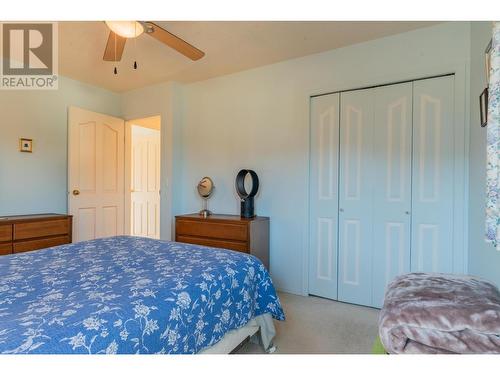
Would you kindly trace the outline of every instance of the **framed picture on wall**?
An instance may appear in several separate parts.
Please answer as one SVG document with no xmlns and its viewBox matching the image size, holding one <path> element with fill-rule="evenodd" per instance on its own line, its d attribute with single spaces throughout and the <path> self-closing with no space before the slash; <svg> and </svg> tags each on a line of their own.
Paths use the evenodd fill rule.
<svg viewBox="0 0 500 375">
<path fill-rule="evenodd" d="M 488 104 L 488 87 L 484 89 L 479 98 L 480 104 L 480 119 L 481 127 L 485 127 L 487 124 Z"/>
<path fill-rule="evenodd" d="M 489 83 L 489 79 L 491 66 L 491 56 L 492 42 L 490 39 L 490 41 L 486 48 L 485 53 L 485 70 L 486 84 L 488 87 Z"/>
<path fill-rule="evenodd" d="M 20 138 L 19 143 L 19 149 L 21 152 L 25 152 L 32 153 L 32 143 L 33 143 L 32 139 L 22 138 Z"/>
</svg>

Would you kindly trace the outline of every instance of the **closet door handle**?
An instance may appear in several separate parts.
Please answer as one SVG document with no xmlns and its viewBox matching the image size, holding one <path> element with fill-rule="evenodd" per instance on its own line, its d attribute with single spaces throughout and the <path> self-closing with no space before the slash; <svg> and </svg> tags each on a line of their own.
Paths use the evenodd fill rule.
<svg viewBox="0 0 500 375">
<path fill-rule="evenodd" d="M 340 207 L 339 212 L 344 212 L 344 210 L 345 209 L 341 208 Z"/>
<path fill-rule="evenodd" d="M 405 211 L 406 216 L 407 215 L 410 215 L 410 211 Z"/>
</svg>

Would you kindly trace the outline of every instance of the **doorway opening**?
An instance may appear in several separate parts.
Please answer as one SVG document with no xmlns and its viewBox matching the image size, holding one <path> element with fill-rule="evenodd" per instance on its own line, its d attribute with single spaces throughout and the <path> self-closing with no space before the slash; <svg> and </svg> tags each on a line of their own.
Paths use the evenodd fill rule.
<svg viewBox="0 0 500 375">
<path fill-rule="evenodd" d="M 155 116 L 126 121 L 125 148 L 125 233 L 135 236 L 147 237 L 156 239 L 160 239 L 160 197 L 161 165 L 161 116 Z"/>
</svg>

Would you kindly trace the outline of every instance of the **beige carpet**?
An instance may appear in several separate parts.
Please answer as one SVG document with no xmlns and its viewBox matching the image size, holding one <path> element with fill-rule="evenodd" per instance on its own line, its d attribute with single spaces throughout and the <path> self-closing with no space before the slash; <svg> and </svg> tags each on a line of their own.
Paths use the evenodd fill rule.
<svg viewBox="0 0 500 375">
<path fill-rule="evenodd" d="M 277 348 L 276 353 L 287 354 L 311 354 L 370 353 L 373 342 L 377 334 L 377 322 L 379 310 L 371 308 L 348 304 L 315 297 L 306 297 L 283 293 L 279 293 L 286 317 L 286 322 L 275 322 L 277 333 L 274 341 Z M 263 353 L 262 347 L 252 343 L 248 343 L 239 350 L 237 354 L 252 354 Z"/>
</svg>

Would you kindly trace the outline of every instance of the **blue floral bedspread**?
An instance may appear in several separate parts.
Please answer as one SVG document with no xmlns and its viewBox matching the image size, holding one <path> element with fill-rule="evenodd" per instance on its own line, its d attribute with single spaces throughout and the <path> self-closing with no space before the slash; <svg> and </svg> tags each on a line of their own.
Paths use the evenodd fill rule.
<svg viewBox="0 0 500 375">
<path fill-rule="evenodd" d="M 267 270 L 257 258 L 242 253 L 187 244 L 124 236 L 120 236 L 66 245 L 28 253 L 0 257 L 0 353 L 195 353 L 218 342 L 227 331 L 244 326 L 251 318 L 270 312 L 275 319 L 284 320 L 284 314 Z"/>
</svg>

